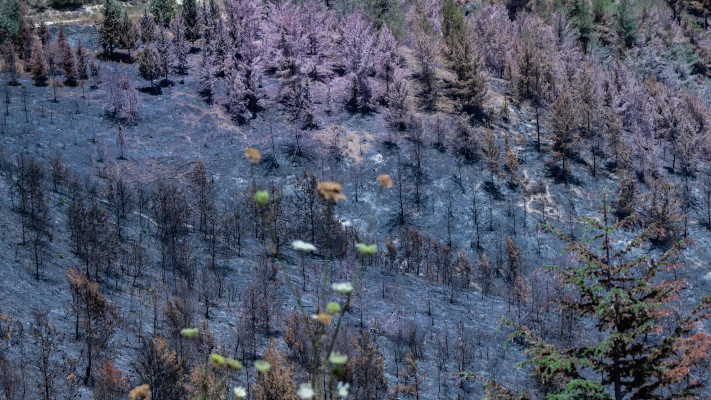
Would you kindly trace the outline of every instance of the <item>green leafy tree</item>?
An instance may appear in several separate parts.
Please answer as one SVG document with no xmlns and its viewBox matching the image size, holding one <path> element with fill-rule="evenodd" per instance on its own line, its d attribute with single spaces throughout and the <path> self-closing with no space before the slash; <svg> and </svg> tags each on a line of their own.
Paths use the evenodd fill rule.
<svg viewBox="0 0 711 400">
<path fill-rule="evenodd" d="M 551 107 L 551 120 L 553 135 L 553 151 L 554 149 L 553 159 L 562 161 L 562 172 L 564 181 L 567 183 L 567 162 L 575 152 L 577 139 L 575 115 L 572 99 L 565 88 Z"/>
<path fill-rule="evenodd" d="M 401 39 L 405 37 L 407 33 L 407 28 L 405 24 L 405 14 L 398 0 L 367 0 L 365 3 L 365 7 L 368 11 L 375 28 L 380 29 L 386 25 L 392 31 L 393 35 L 399 39 Z"/>
<path fill-rule="evenodd" d="M 151 88 L 154 88 L 154 81 L 160 77 L 161 70 L 159 57 L 157 51 L 150 45 L 145 47 L 143 51 L 141 51 L 138 59 L 139 65 L 138 69 L 140 76 L 146 80 L 150 81 Z"/>
<path fill-rule="evenodd" d="M 17 0 L 0 0 L 0 43 L 4 42 L 7 39 L 15 39 L 18 34 L 22 20 L 23 13 L 20 4 Z"/>
<path fill-rule="evenodd" d="M 174 15 L 176 10 L 176 4 L 175 0 L 152 0 L 150 4 L 150 11 L 154 16 L 156 18 L 156 22 L 162 22 L 163 26 L 168 26 Z"/>
<path fill-rule="evenodd" d="M 182 7 L 182 14 L 184 21 L 186 30 L 185 34 L 187 41 L 193 42 L 200 37 L 199 12 L 197 2 L 196 0 L 184 0 Z"/>
<path fill-rule="evenodd" d="M 621 0 L 617 7 L 617 26 L 618 34 L 622 41 L 622 43 L 625 47 L 630 48 L 636 43 L 638 26 L 635 9 L 630 0 Z"/>
<path fill-rule="evenodd" d="M 484 115 L 483 108 L 488 92 L 487 79 L 483 71 L 483 64 L 476 48 L 473 36 L 465 22 L 463 9 L 452 0 L 446 0 L 442 7 L 442 28 L 449 51 L 449 56 L 456 74 L 455 95 L 463 111 L 472 114 Z"/>
<path fill-rule="evenodd" d="M 464 39 L 467 34 L 466 23 L 464 17 L 464 10 L 460 7 L 457 4 L 454 0 L 445 0 L 442 5 L 442 28 L 443 34 L 447 41 L 447 43 L 451 48 L 453 43 L 464 40 Z"/>
<path fill-rule="evenodd" d="M 116 0 L 106 0 L 103 15 L 104 19 L 99 31 L 99 40 L 104 50 L 109 56 L 113 55 L 114 49 L 120 45 L 124 27 L 124 17 L 125 11 Z"/>
<path fill-rule="evenodd" d="M 546 342 L 524 326 L 519 326 L 510 321 L 503 323 L 517 328 L 510 338 L 522 340 L 527 347 L 526 354 L 533 373 L 542 383 L 552 385 L 554 390 L 545 397 L 550 400 L 577 399 L 695 399 L 704 383 L 694 376 L 694 368 L 707 359 L 711 338 L 700 326 L 711 314 L 711 296 L 707 296 L 690 312 L 682 313 L 676 305 L 687 283 L 672 272 L 682 266 L 673 262 L 686 243 L 678 242 L 670 249 L 657 257 L 651 255 L 652 240 L 661 233 L 655 225 L 649 226 L 631 240 L 627 234 L 634 221 L 632 217 L 610 224 L 606 204 L 604 204 L 603 221 L 589 217 L 581 219 L 589 232 L 579 241 L 572 240 L 564 233 L 548 225 L 543 227 L 567 243 L 566 251 L 578 264 L 574 267 L 544 266 L 546 270 L 553 274 L 576 295 L 557 298 L 556 303 L 561 311 L 573 313 L 597 330 L 594 341 L 582 341 L 570 347 L 563 347 Z M 515 398 L 504 396 L 513 394 L 495 385 L 489 385 L 504 394 L 499 397 L 489 395 L 490 399 Z"/>
<path fill-rule="evenodd" d="M 574 24 L 578 31 L 578 40 L 582 47 L 584 53 L 587 53 L 588 45 L 591 39 L 593 27 L 593 17 L 590 5 L 587 0 L 575 0 L 572 5 L 571 11 L 570 13 L 573 20 Z"/>
<path fill-rule="evenodd" d="M 120 34 L 118 44 L 119 48 L 128 50 L 128 56 L 130 61 L 131 57 L 131 50 L 135 48 L 137 44 L 139 38 L 139 34 L 137 26 L 133 23 L 129 17 L 127 12 L 124 11 L 120 24 Z"/>
</svg>

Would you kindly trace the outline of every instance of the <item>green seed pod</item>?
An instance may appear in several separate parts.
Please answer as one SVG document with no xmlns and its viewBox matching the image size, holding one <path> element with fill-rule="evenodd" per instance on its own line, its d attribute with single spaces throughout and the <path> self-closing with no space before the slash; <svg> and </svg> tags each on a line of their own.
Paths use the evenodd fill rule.
<svg viewBox="0 0 711 400">
<path fill-rule="evenodd" d="M 254 196 L 254 199 L 256 203 L 260 206 L 264 206 L 269 200 L 269 193 L 266 191 L 257 191 Z"/>
<path fill-rule="evenodd" d="M 341 311 L 341 307 L 338 303 L 332 302 L 331 302 L 327 304 L 327 311 L 332 315 L 336 314 Z"/>
<path fill-rule="evenodd" d="M 225 367 L 226 363 L 226 358 L 218 354 L 212 353 L 210 356 L 210 363 L 214 366 L 219 368 L 221 367 Z"/>
<path fill-rule="evenodd" d="M 198 328 L 185 328 L 180 331 L 181 335 L 186 338 L 191 339 L 195 338 L 199 332 Z"/>
<path fill-rule="evenodd" d="M 267 361 L 261 360 L 257 360 L 254 365 L 255 365 L 256 370 L 259 372 L 268 372 L 271 366 Z"/>
<path fill-rule="evenodd" d="M 377 245 L 375 244 L 367 245 L 364 243 L 360 243 L 356 245 L 359 252 L 360 253 L 364 255 L 370 255 L 374 254 L 377 250 Z"/>
<path fill-rule="evenodd" d="M 226 360 L 227 367 L 236 371 L 238 371 L 242 370 L 243 366 L 240 362 L 234 359 L 228 358 Z"/>
</svg>

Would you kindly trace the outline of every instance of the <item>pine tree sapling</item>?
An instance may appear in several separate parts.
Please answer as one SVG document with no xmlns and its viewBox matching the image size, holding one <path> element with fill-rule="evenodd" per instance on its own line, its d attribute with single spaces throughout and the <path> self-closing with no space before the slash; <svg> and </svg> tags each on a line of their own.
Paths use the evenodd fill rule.
<svg viewBox="0 0 711 400">
<path fill-rule="evenodd" d="M 49 69 L 44 50 L 40 41 L 35 38 L 33 44 L 32 57 L 30 61 L 30 72 L 36 86 L 45 86 L 48 79 Z"/>
<path fill-rule="evenodd" d="M 138 59 L 138 70 L 141 77 L 149 81 L 152 89 L 154 89 L 154 81 L 159 78 L 161 73 L 160 60 L 157 52 L 152 45 L 147 45 L 140 53 Z"/>
<path fill-rule="evenodd" d="M 112 56 L 115 48 L 119 46 L 122 34 L 122 24 L 125 11 L 119 3 L 115 0 L 107 0 L 104 6 L 103 15 L 104 18 L 101 26 L 98 31 L 99 35 L 99 40 L 105 52 L 110 56 Z"/>
</svg>

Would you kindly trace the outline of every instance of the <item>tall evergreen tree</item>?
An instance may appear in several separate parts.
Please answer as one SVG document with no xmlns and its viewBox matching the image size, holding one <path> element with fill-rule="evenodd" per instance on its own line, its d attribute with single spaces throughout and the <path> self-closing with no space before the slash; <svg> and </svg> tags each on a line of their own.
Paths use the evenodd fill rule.
<svg viewBox="0 0 711 400">
<path fill-rule="evenodd" d="M 120 26 L 120 34 L 119 38 L 118 47 L 122 49 L 126 49 L 128 51 L 129 63 L 131 59 L 131 50 L 135 48 L 137 44 L 139 36 L 138 28 L 136 26 L 131 20 L 128 15 L 128 13 L 124 11 L 121 19 Z"/>
<path fill-rule="evenodd" d="M 158 54 L 160 61 L 161 71 L 166 81 L 167 81 L 173 59 L 172 44 L 172 40 L 167 29 L 161 20 L 158 25 L 155 44 L 155 48 Z"/>
<path fill-rule="evenodd" d="M 705 384 L 694 376 L 693 369 L 702 363 L 711 347 L 711 336 L 701 328 L 703 321 L 711 316 L 711 296 L 706 296 L 691 312 L 683 313 L 674 305 L 680 298 L 687 283 L 672 272 L 682 266 L 673 262 L 684 245 L 680 242 L 658 257 L 650 256 L 651 240 L 660 234 L 658 226 L 650 225 L 633 239 L 629 239 L 628 230 L 634 222 L 632 217 L 610 224 L 607 207 L 604 203 L 603 220 L 585 217 L 582 221 L 592 233 L 585 240 L 575 241 L 551 226 L 545 227 L 567 243 L 566 252 L 578 261 L 575 268 L 552 266 L 544 267 L 575 292 L 575 296 L 563 296 L 555 300 L 561 311 L 570 312 L 594 326 L 598 334 L 593 342 L 581 342 L 569 347 L 563 347 L 548 343 L 525 327 L 521 327 L 507 320 L 505 324 L 517 327 L 511 338 L 522 338 L 528 348 L 526 354 L 534 375 L 543 382 L 554 385 L 548 399 L 694 399 Z M 498 389 L 499 396 L 492 396 L 496 390 L 490 390 L 489 399 L 503 399 L 512 393 L 490 384 L 490 389 Z"/>
<path fill-rule="evenodd" d="M 593 23 L 591 7 L 587 0 L 575 0 L 572 5 L 571 11 L 570 13 L 573 20 L 574 24 L 578 31 L 578 40 L 583 50 L 583 53 L 587 53 L 588 46 L 591 39 Z"/>
<path fill-rule="evenodd" d="M 45 86 L 48 78 L 49 68 L 43 48 L 39 40 L 35 38 L 33 45 L 32 57 L 30 61 L 30 72 L 34 81 L 36 86 Z"/>
<path fill-rule="evenodd" d="M 140 32 L 140 38 L 143 43 L 147 44 L 154 41 L 156 36 L 156 24 L 154 18 L 148 14 L 147 9 L 144 9 L 144 13 L 139 22 Z"/>
<path fill-rule="evenodd" d="M 176 4 L 175 0 L 151 0 L 150 5 L 150 11 L 156 19 L 156 22 L 161 24 L 165 26 L 168 26 L 174 15 L 176 10 Z"/>
<path fill-rule="evenodd" d="M 9 39 L 14 40 L 19 32 L 23 14 L 19 0 L 4 0 L 0 2 L 0 43 L 4 42 Z"/>
<path fill-rule="evenodd" d="M 18 79 L 18 75 L 17 59 L 13 43 L 7 42 L 2 46 L 3 56 L 3 72 L 7 73 L 8 80 L 8 84 L 14 86 L 19 85 Z"/>
<path fill-rule="evenodd" d="M 117 1 L 118 0 L 106 0 L 103 13 L 104 20 L 99 30 L 99 41 L 104 50 L 109 56 L 113 55 L 114 49 L 118 47 L 121 41 L 123 27 L 123 23 L 125 11 Z"/>
<path fill-rule="evenodd" d="M 77 43 L 76 51 L 77 67 L 78 79 L 83 81 L 88 79 L 88 72 L 89 62 L 90 56 L 87 51 L 82 44 L 81 39 L 79 39 Z"/>
<path fill-rule="evenodd" d="M 620 0 L 617 6 L 617 26 L 618 34 L 621 39 L 624 46 L 628 48 L 632 47 L 636 43 L 638 26 L 634 4 L 629 0 Z"/>
<path fill-rule="evenodd" d="M 180 13 L 171 23 L 171 29 L 174 35 L 173 42 L 173 57 L 176 63 L 177 70 L 180 75 L 186 75 L 188 68 L 188 54 L 190 50 L 187 40 L 187 29 L 183 13 Z"/>
<path fill-rule="evenodd" d="M 567 89 L 564 89 L 551 107 L 551 118 L 553 137 L 553 146 L 554 153 L 552 158 L 562 160 L 562 172 L 564 181 L 567 183 L 567 170 L 568 166 L 567 162 L 575 152 L 577 139 L 576 130 L 575 115 L 572 101 Z"/>
<path fill-rule="evenodd" d="M 77 65 L 76 58 L 74 52 L 71 47 L 68 45 L 63 47 L 62 56 L 62 67 L 64 71 L 65 83 L 70 86 L 74 86 L 77 84 L 78 76 Z"/>
<path fill-rule="evenodd" d="M 186 29 L 185 35 L 188 41 L 193 42 L 200 37 L 199 12 L 198 5 L 196 0 L 184 0 L 182 7 L 182 14 L 184 21 Z"/>
<path fill-rule="evenodd" d="M 138 60 L 138 68 L 140 76 L 146 80 L 150 81 L 151 87 L 154 90 L 154 81 L 160 77 L 161 70 L 160 65 L 160 60 L 158 54 L 152 45 L 147 45 L 140 53 Z"/>
</svg>

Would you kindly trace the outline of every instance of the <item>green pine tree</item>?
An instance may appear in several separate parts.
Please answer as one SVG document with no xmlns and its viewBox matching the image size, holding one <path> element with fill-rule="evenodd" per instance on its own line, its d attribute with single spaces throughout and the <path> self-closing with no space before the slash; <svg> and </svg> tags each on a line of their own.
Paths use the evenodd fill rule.
<svg viewBox="0 0 711 400">
<path fill-rule="evenodd" d="M 630 0 L 620 0 L 617 10 L 617 25 L 618 34 L 622 41 L 625 47 L 630 48 L 636 43 L 638 26 L 635 9 Z"/>
<path fill-rule="evenodd" d="M 629 229 L 635 224 L 632 217 L 610 224 L 607 207 L 604 203 L 603 220 L 582 218 L 587 233 L 578 241 L 572 240 L 564 233 L 548 225 L 543 227 L 567 243 L 566 253 L 578 262 L 574 267 L 548 266 L 544 267 L 575 295 L 562 297 L 556 300 L 559 309 L 576 316 L 597 333 L 569 347 L 563 347 L 548 343 L 527 328 L 506 320 L 504 324 L 517 328 L 510 338 L 522 340 L 526 346 L 527 364 L 531 366 L 533 375 L 554 389 L 545 397 L 550 400 L 597 399 L 694 399 L 704 383 L 694 377 L 693 369 L 704 361 L 711 346 L 711 337 L 698 326 L 711 315 L 711 296 L 704 297 L 692 311 L 684 314 L 675 307 L 685 286 L 685 280 L 675 278 L 673 271 L 682 265 L 672 262 L 686 243 L 680 242 L 658 257 L 651 256 L 652 241 L 661 231 L 655 226 L 649 226 L 633 239 L 628 239 Z M 513 398 L 512 392 L 489 382 L 489 399 Z"/>
<path fill-rule="evenodd" d="M 591 7 L 587 0 L 574 0 L 570 14 L 574 24 L 578 31 L 578 40 L 580 43 L 584 53 L 587 53 L 588 45 L 591 39 L 593 27 L 593 17 Z"/>
<path fill-rule="evenodd" d="M 121 40 L 123 29 L 123 22 L 125 11 L 116 0 L 106 0 L 103 14 L 104 20 L 99 30 L 99 40 L 105 52 L 107 52 L 109 56 L 112 56 L 115 48 L 119 47 Z"/>
<path fill-rule="evenodd" d="M 199 14 L 198 5 L 196 0 L 184 0 L 182 7 L 182 13 L 184 20 L 186 28 L 185 36 L 188 41 L 193 42 L 199 38 L 200 29 L 199 24 Z"/>
<path fill-rule="evenodd" d="M 176 10 L 176 4 L 175 0 L 151 0 L 150 7 L 150 11 L 154 16 L 157 22 L 162 21 L 165 26 L 168 26 L 174 15 Z"/>
</svg>

